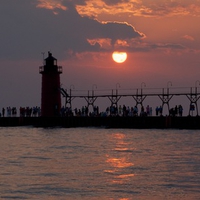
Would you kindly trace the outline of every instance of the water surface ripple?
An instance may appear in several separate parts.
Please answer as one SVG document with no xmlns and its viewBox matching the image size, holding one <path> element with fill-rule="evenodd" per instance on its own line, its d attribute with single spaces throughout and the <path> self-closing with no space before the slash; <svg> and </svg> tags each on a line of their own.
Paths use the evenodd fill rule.
<svg viewBox="0 0 200 200">
<path fill-rule="evenodd" d="M 84 200 L 88 199 L 95 200 L 158 200 L 169 199 L 196 200 L 200 198 L 200 130 L 165 130 L 109 129 L 87 128 L 69 128 L 71 129 L 57 128 L 49 129 L 26 127 L 4 128 L 0 127 L 0 199 L 26 199 L 59 200 Z"/>
</svg>

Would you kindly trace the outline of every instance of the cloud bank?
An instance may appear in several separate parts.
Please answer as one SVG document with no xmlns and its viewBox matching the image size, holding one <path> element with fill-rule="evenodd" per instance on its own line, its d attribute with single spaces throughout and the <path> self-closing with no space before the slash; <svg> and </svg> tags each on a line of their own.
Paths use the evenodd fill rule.
<svg viewBox="0 0 200 200">
<path fill-rule="evenodd" d="M 77 53 L 92 52 L 100 52 L 111 51 L 116 48 L 133 51 L 147 51 L 151 49 L 152 45 L 146 44 L 141 40 L 146 37 L 145 34 L 136 29 L 133 25 L 123 22 L 114 21 L 100 22 L 94 17 L 100 12 L 109 12 L 111 13 L 130 12 L 130 14 L 145 13 L 153 16 L 155 12 L 157 13 L 170 12 L 169 10 L 177 9 L 181 6 L 176 3 L 166 1 L 162 1 L 162 4 L 156 4 L 152 1 L 130 0 L 84 0 L 36 0 L 38 1 L 31 0 L 27 1 L 21 0 L 16 1 L 10 0 L 6 0 L 1 3 L 0 12 L 1 25 L 0 34 L 1 34 L 0 41 L 2 47 L 0 51 L 0 60 L 13 59 L 35 59 L 41 52 L 52 51 L 56 50 L 61 57 Z M 186 8 L 191 7 L 197 1 L 193 0 L 186 4 Z M 166 45 L 166 46 L 177 49 L 178 44 L 176 45 Z M 153 45 L 154 50 L 157 46 L 160 48 L 160 45 Z M 196 13 L 198 13 L 198 7 L 196 7 Z M 144 10 L 149 10 L 148 12 Z"/>
<path fill-rule="evenodd" d="M 26 1 L 20 0 L 16 1 L 8 0 L 1 3 L 0 13 L 1 23 L 1 36 L 0 41 L 3 47 L 0 51 L 0 58 L 2 59 L 7 57 L 12 58 L 18 58 L 23 56 L 27 58 L 33 56 L 39 52 L 54 49 L 59 49 L 60 52 L 76 52 L 105 51 L 104 46 L 100 43 L 100 39 L 106 39 L 110 41 L 110 48 L 112 48 L 118 40 L 123 41 L 134 39 L 139 39 L 144 37 L 144 34 L 139 32 L 132 26 L 126 23 L 110 22 L 106 23 L 102 23 L 94 19 L 87 16 L 83 17 L 77 12 L 75 3 L 81 4 L 79 3 L 83 1 L 72 1 L 52 0 L 38 0 L 36 4 L 35 1 Z M 95 44 L 90 43 L 89 40 L 93 40 L 97 40 Z"/>
</svg>

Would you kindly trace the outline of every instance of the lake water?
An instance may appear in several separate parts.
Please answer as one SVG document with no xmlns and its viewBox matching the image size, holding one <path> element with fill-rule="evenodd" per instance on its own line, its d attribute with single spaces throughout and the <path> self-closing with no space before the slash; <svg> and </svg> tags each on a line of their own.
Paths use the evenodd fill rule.
<svg viewBox="0 0 200 200">
<path fill-rule="evenodd" d="M 84 128 L 72 128 L 68 129 L 60 128 L 49 129 L 26 127 L 15 127 L 13 128 L 0 128 L 0 199 L 25 199 L 58 200 L 129 200 L 163 200 L 168 199 L 195 200 L 200 199 L 200 130 L 162 130 L 112 129 Z"/>
</svg>

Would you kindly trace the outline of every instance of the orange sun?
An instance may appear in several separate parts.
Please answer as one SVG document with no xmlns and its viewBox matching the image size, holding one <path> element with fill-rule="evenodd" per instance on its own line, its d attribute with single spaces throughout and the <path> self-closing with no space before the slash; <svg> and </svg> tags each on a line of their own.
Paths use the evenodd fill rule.
<svg viewBox="0 0 200 200">
<path fill-rule="evenodd" d="M 120 52 L 116 51 L 112 53 L 112 57 L 114 61 L 118 63 L 122 63 L 126 61 L 127 57 L 127 53 L 125 52 Z"/>
</svg>

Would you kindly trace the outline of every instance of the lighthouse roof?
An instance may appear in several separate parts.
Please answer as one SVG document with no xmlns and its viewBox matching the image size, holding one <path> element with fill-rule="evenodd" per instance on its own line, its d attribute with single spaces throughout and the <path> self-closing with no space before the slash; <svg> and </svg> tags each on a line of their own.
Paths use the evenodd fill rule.
<svg viewBox="0 0 200 200">
<path fill-rule="evenodd" d="M 52 61 L 57 60 L 57 59 L 53 57 L 51 52 L 48 52 L 48 57 L 44 60 L 48 61 Z"/>
</svg>

